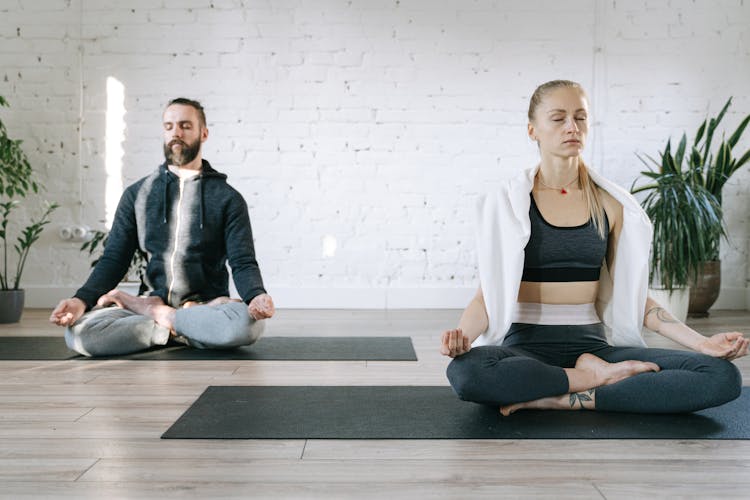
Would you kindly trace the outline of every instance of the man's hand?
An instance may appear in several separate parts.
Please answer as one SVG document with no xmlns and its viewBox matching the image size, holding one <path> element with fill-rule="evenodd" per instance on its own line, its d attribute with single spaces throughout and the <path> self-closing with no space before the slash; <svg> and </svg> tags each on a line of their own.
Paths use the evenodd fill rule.
<svg viewBox="0 0 750 500">
<path fill-rule="evenodd" d="M 248 313 L 256 320 L 260 320 L 270 318 L 274 315 L 275 311 L 274 303 L 270 295 L 264 293 L 256 296 L 253 298 L 248 306 Z"/>
<path fill-rule="evenodd" d="M 468 352 L 471 348 L 471 344 L 468 337 L 463 334 L 462 329 L 461 328 L 446 331 L 442 334 L 441 341 L 441 354 L 454 358 Z"/>
<path fill-rule="evenodd" d="M 54 324 L 67 327 L 72 325 L 85 313 L 86 307 L 85 303 L 81 300 L 77 298 L 69 298 L 61 301 L 52 312 L 49 321 Z"/>
<path fill-rule="evenodd" d="M 702 353 L 715 357 L 723 358 L 728 360 L 732 360 L 743 356 L 748 353 L 748 346 L 750 339 L 745 338 L 740 332 L 728 332 L 716 334 L 708 338 L 699 344 L 697 350 Z"/>
</svg>

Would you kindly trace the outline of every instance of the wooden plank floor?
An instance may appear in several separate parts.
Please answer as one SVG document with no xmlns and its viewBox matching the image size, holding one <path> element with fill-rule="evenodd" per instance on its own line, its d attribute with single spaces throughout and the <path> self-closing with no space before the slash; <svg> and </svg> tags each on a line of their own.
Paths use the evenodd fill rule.
<svg viewBox="0 0 750 500">
<path fill-rule="evenodd" d="M 358 498 L 593 498 L 600 499 L 665 498 L 750 498 L 750 441 L 531 440 L 423 441 L 262 440 L 258 441 L 160 440 L 160 436 L 208 385 L 447 385 L 444 372 L 449 360 L 439 355 L 437 348 L 440 331 L 457 323 L 460 310 L 377 311 L 283 310 L 268 324 L 266 335 L 350 336 L 412 336 L 419 362 L 346 362 L 208 361 L 192 362 L 128 361 L 0 361 L 0 498 Z M 0 326 L 0 336 L 62 335 L 62 330 L 47 324 L 48 310 L 27 310 L 20 324 Z M 708 319 L 690 322 L 704 334 L 736 329 L 750 335 L 750 312 L 718 311 Z M 750 358 L 738 360 L 746 385 L 750 385 Z M 672 343 L 654 335 L 646 338 L 651 346 L 676 347 Z"/>
</svg>

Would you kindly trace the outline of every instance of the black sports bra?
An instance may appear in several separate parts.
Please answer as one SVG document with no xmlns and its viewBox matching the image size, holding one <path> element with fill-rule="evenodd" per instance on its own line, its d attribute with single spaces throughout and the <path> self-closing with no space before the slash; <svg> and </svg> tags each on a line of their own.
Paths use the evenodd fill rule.
<svg viewBox="0 0 750 500">
<path fill-rule="evenodd" d="M 579 226 L 564 227 L 551 225 L 544 219 L 531 194 L 530 220 L 531 224 L 530 238 L 524 250 L 525 256 L 522 280 L 532 282 L 561 282 L 598 281 L 602 264 L 607 251 L 609 227 L 606 213 L 604 219 L 604 240 L 600 236 L 592 219 Z"/>
</svg>

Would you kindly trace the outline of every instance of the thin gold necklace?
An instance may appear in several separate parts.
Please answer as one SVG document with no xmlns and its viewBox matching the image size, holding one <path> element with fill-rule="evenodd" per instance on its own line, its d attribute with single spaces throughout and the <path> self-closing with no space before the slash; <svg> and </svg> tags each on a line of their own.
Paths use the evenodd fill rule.
<svg viewBox="0 0 750 500">
<path fill-rule="evenodd" d="M 544 187 L 551 190 L 558 190 L 564 195 L 569 192 L 565 189 L 579 180 L 579 177 L 577 176 L 571 181 L 561 187 L 551 187 L 544 183 L 541 177 L 541 174 L 537 174 L 537 178 L 540 184 Z"/>
</svg>

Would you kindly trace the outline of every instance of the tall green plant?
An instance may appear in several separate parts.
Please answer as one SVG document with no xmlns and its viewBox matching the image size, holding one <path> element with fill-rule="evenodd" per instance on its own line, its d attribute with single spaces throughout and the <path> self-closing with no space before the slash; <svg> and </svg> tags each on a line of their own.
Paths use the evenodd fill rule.
<svg viewBox="0 0 750 500">
<path fill-rule="evenodd" d="M 9 138 L 5 125 L 0 119 L 0 200 L 0 235 L 0 247 L 2 251 L 2 267 L 0 271 L 0 290 L 19 289 L 22 275 L 31 246 L 38 240 L 45 226 L 49 223 L 52 212 L 59 206 L 55 203 L 51 204 L 47 203 L 41 216 L 31 220 L 30 224 L 22 229 L 20 234 L 12 245 L 16 253 L 16 259 L 15 270 L 9 262 L 9 228 L 12 214 L 21 202 L 16 199 L 9 199 L 15 197 L 22 198 L 31 192 L 38 193 L 39 186 L 33 177 L 33 172 L 27 157 L 21 148 L 22 141 Z M 8 106 L 7 101 L 0 95 L 0 106 Z"/>
<path fill-rule="evenodd" d="M 52 212 L 59 206 L 55 203 L 46 205 L 44 212 L 38 219 L 32 219 L 31 224 L 24 228 L 13 246 L 16 252 L 17 258 L 15 272 L 11 275 L 8 268 L 8 225 L 11 213 L 20 203 L 16 200 L 0 203 L 0 238 L 3 250 L 3 270 L 0 274 L 0 290 L 19 289 L 22 275 L 31 246 L 38 240 L 45 226 L 49 223 Z"/>
<path fill-rule="evenodd" d="M 9 197 L 18 196 L 25 197 L 30 189 L 34 192 L 38 192 L 38 185 L 34 180 L 31 166 L 25 154 L 21 148 L 22 141 L 9 138 L 5 124 L 0 120 L 0 196 L 5 196 Z M 0 95 L 0 107 L 8 107 L 9 105 L 4 97 Z"/>
<path fill-rule="evenodd" d="M 723 234 L 721 206 L 715 196 L 703 186 L 690 180 L 691 173 L 681 169 L 686 143 L 684 135 L 674 155 L 671 151 L 671 141 L 668 142 L 658 161 L 647 155 L 638 158 L 650 169 L 640 173 L 652 181 L 648 184 L 630 189 L 632 193 L 647 193 L 642 205 L 654 225 L 654 232 L 651 249 L 650 280 L 652 284 L 670 290 L 686 286 L 711 252 L 705 235 L 709 234 L 716 238 Z"/>
<path fill-rule="evenodd" d="M 130 276 L 137 275 L 139 280 L 143 282 L 145 275 L 148 262 L 147 254 L 137 247 L 133 256 L 126 276 Z M 93 256 L 101 246 L 101 253 L 108 242 L 109 232 L 98 230 L 93 230 L 91 239 L 83 243 L 80 249 L 82 251 L 87 251 L 89 256 Z M 91 262 L 91 268 L 97 264 L 101 257 L 101 255 Z"/>
<path fill-rule="evenodd" d="M 732 102 L 731 96 L 716 117 L 706 119 L 697 130 L 690 153 L 686 157 L 690 176 L 689 181 L 696 186 L 702 186 L 716 198 L 720 205 L 722 201 L 722 189 L 732 175 L 750 160 L 750 149 L 741 154 L 739 158 L 735 158 L 732 151 L 742 136 L 750 121 L 750 114 L 744 117 L 734 132 L 726 139 L 723 134 L 717 150 L 712 152 L 712 144 L 716 131 Z M 719 251 L 720 237 L 712 234 L 707 234 L 705 243 L 710 249 L 706 260 L 719 260 Z"/>
</svg>

